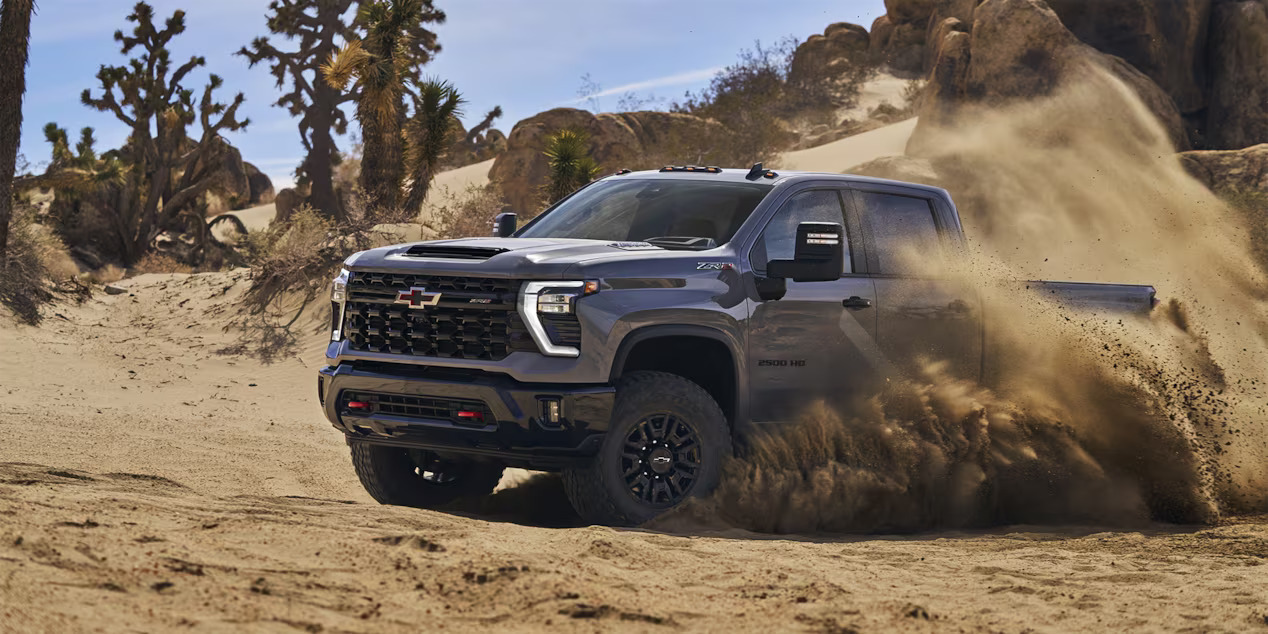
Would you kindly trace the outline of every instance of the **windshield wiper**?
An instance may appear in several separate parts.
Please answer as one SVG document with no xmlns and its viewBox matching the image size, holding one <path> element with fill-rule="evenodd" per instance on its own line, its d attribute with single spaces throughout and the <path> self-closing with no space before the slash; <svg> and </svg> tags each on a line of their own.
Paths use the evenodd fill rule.
<svg viewBox="0 0 1268 634">
<path fill-rule="evenodd" d="M 712 249 L 717 247 L 717 243 L 713 238 L 705 237 L 679 236 L 661 236 L 657 237 L 646 238 L 644 241 L 659 247 L 672 250 L 689 250 L 698 251 Z"/>
</svg>

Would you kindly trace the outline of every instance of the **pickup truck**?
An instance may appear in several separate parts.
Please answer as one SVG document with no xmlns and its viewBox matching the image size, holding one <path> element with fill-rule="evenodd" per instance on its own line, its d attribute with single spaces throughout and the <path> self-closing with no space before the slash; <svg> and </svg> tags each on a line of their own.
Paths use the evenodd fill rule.
<svg viewBox="0 0 1268 634">
<path fill-rule="evenodd" d="M 915 368 L 921 359 L 946 361 L 962 377 L 982 376 L 987 328 L 978 289 L 945 273 L 955 259 L 968 257 L 958 212 L 945 189 L 842 174 L 776 172 L 757 165 L 748 170 L 674 165 L 655 171 L 621 171 L 580 188 L 516 231 L 514 214 L 498 216 L 493 237 L 418 242 L 363 251 L 348 258 L 331 288 L 331 334 L 317 392 L 326 417 L 347 438 L 355 470 L 369 494 L 381 503 L 431 508 L 493 492 L 506 466 L 561 472 L 567 495 L 583 520 L 607 525 L 637 525 L 716 487 L 725 460 L 748 434 L 774 423 L 793 421 L 811 401 L 846 403 Z M 1148 313 L 1155 302 L 1152 286 L 1033 282 L 1031 287 L 1077 306 L 1126 313 Z"/>
</svg>

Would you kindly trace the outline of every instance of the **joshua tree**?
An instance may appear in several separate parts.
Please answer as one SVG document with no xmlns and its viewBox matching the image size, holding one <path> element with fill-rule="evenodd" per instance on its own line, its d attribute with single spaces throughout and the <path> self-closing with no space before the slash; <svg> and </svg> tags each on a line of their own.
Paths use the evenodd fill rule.
<svg viewBox="0 0 1268 634">
<path fill-rule="evenodd" d="M 406 157 L 411 183 L 405 206 L 406 211 L 415 212 L 421 208 L 443 155 L 450 148 L 454 123 L 464 100 L 449 82 L 431 80 L 419 85 L 414 100 L 414 111 L 406 130 L 407 148 Z"/>
<path fill-rule="evenodd" d="M 481 141 L 482 137 L 491 127 L 494 120 L 501 117 L 503 113 L 500 106 L 496 106 L 489 111 L 481 122 L 469 130 L 465 136 L 465 141 L 468 146 L 474 147 Z"/>
<path fill-rule="evenodd" d="M 398 211 L 401 206 L 402 188 L 405 178 L 403 130 L 407 121 L 405 97 L 419 81 L 418 71 L 440 48 L 433 33 L 423 28 L 423 24 L 444 22 L 444 14 L 432 7 L 430 0 L 378 0 L 362 5 L 356 21 L 364 36 L 359 39 L 352 39 L 322 67 L 322 72 L 329 85 L 344 90 L 355 77 L 356 117 L 361 125 L 364 149 L 361 167 L 361 185 L 370 199 L 370 208 L 376 214 Z"/>
<path fill-rule="evenodd" d="M 550 170 L 549 179 L 543 190 L 547 204 L 552 204 L 593 180 L 601 168 L 588 153 L 588 136 L 583 132 L 565 129 L 560 131 L 548 139 L 544 153 L 548 157 Z"/>
<path fill-rule="evenodd" d="M 280 89 L 290 80 L 292 89 L 280 97 L 274 105 L 287 109 L 292 116 L 300 117 L 299 130 L 307 155 L 297 172 L 299 182 L 311 185 L 310 205 L 327 215 L 336 216 L 341 212 L 333 183 L 333 167 L 340 159 L 333 135 L 346 133 L 347 118 L 339 106 L 355 97 L 352 93 L 344 94 L 319 77 L 320 66 L 339 50 L 337 41 L 349 41 L 355 37 L 354 27 L 344 17 L 352 7 L 360 5 L 360 0 L 273 0 L 269 6 L 268 26 L 271 33 L 299 43 L 292 52 L 280 50 L 265 37 L 256 38 L 249 47 L 244 47 L 237 53 L 248 59 L 251 66 L 264 61 L 268 63 Z"/>
<path fill-rule="evenodd" d="M 25 90 L 25 73 L 28 57 L 31 18 L 34 10 L 34 0 L 3 0 L 0 4 L 0 68 L 4 69 L 0 74 L 0 269 L 6 266 L 6 253 L 13 198 L 13 185 L 22 120 L 22 103 Z"/>
<path fill-rule="evenodd" d="M 87 106 L 113 115 L 132 129 L 127 144 L 118 152 L 128 171 L 119 204 L 108 210 L 121 257 L 127 265 L 139 258 L 156 235 L 166 229 L 176 229 L 189 219 L 181 217 L 198 197 L 216 185 L 220 160 L 229 147 L 219 133 L 244 129 L 249 121 L 237 119 L 237 111 L 245 97 L 239 92 L 229 105 L 214 101 L 212 93 L 224 83 L 213 73 L 196 104 L 193 90 L 181 85 L 190 72 L 206 63 L 203 57 L 194 57 L 172 71 L 167 44 L 185 29 L 184 12 L 177 9 L 160 30 L 154 24 L 154 10 L 144 2 L 138 2 L 127 19 L 136 24 L 130 37 L 121 31 L 114 33 L 124 55 L 139 47 L 142 51 L 125 66 L 102 66 L 97 75 L 103 93 L 95 98 L 90 89 L 83 92 L 80 100 Z M 186 129 L 197 120 L 202 133 L 197 139 L 189 136 Z M 198 231 L 204 227 L 202 218 L 198 218 Z"/>
</svg>

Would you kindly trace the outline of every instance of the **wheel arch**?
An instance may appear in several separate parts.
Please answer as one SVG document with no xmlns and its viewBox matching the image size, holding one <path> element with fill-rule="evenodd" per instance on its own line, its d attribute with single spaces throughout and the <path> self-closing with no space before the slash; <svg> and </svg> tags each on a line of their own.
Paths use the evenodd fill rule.
<svg viewBox="0 0 1268 634">
<path fill-rule="evenodd" d="M 609 380 L 614 384 L 624 373 L 641 370 L 655 370 L 674 374 L 693 381 L 709 392 L 726 416 L 733 432 L 748 421 L 748 393 L 742 345 L 736 337 L 724 331 L 707 326 L 674 324 L 644 326 L 631 331 L 621 342 L 613 359 Z M 725 376 L 718 376 L 716 363 L 725 359 Z"/>
</svg>

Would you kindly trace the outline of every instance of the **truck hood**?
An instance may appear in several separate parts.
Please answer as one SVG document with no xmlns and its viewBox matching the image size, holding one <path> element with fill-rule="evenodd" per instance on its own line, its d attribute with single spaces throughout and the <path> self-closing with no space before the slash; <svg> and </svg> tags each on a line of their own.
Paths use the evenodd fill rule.
<svg viewBox="0 0 1268 634">
<path fill-rule="evenodd" d="M 619 259 L 639 259 L 667 257 L 696 257 L 701 252 L 671 251 L 642 242 L 618 242 L 577 239 L 466 238 L 451 240 L 437 240 L 396 245 L 356 253 L 344 263 L 353 270 L 416 270 L 421 272 L 484 275 L 495 277 L 531 277 L 548 278 L 561 276 L 571 267 L 596 260 Z"/>
</svg>

